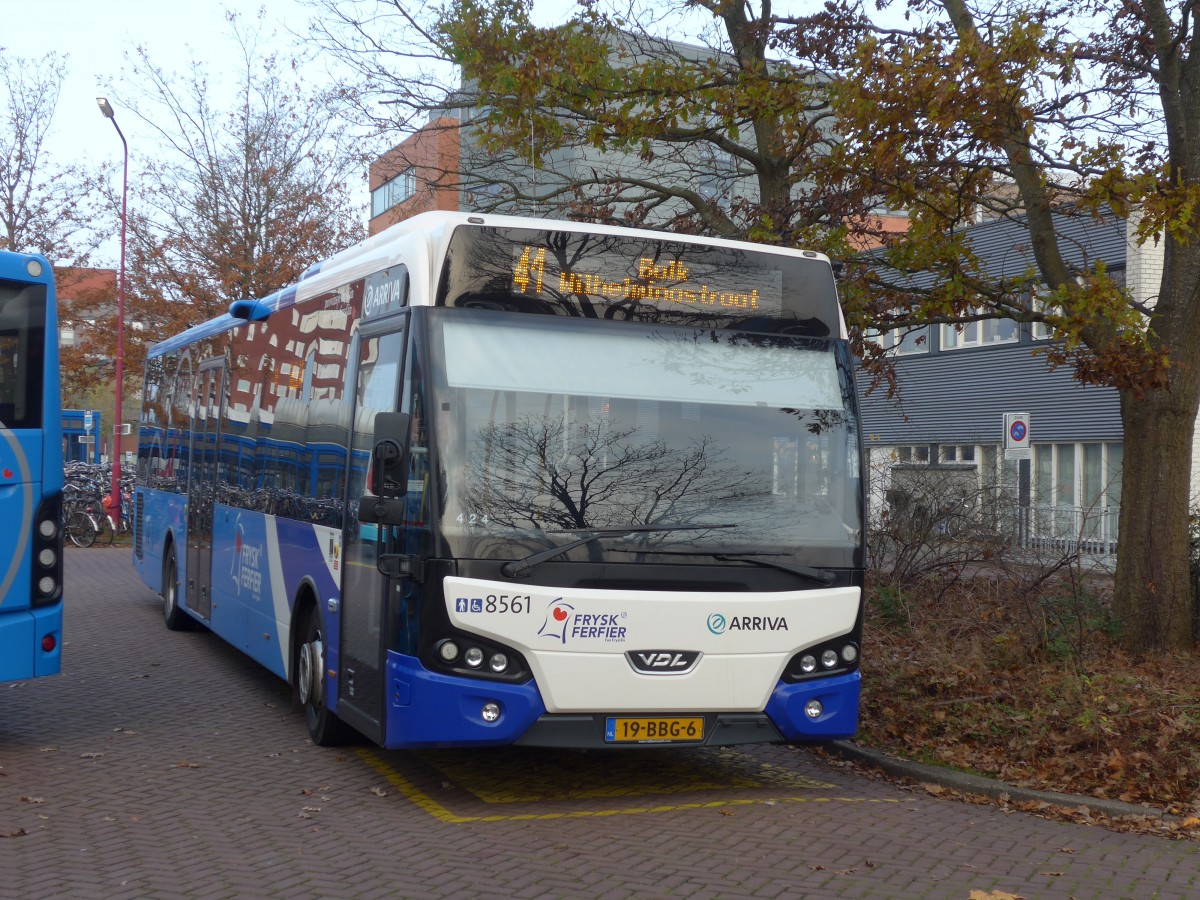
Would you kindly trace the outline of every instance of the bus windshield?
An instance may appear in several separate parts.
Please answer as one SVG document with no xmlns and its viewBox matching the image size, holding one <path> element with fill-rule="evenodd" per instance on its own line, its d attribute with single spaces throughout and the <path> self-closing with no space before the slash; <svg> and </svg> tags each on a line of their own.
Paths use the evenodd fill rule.
<svg viewBox="0 0 1200 900">
<path fill-rule="evenodd" d="M 435 452 L 440 472 L 440 529 L 454 557 L 513 558 L 577 539 L 589 529 L 613 530 L 613 537 L 584 542 L 559 559 L 617 562 L 694 562 L 717 555 L 761 555 L 775 561 L 826 566 L 853 566 L 861 525 L 858 443 L 848 362 L 839 342 L 804 337 L 462 311 L 435 317 L 430 348 L 439 358 L 431 368 L 445 381 L 434 388 Z M 687 526 L 656 529 L 634 526 Z"/>
</svg>

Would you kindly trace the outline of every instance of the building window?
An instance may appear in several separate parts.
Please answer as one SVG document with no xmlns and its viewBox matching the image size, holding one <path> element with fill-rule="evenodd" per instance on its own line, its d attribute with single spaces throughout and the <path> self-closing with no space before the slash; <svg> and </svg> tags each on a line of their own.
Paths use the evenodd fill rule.
<svg viewBox="0 0 1200 900">
<path fill-rule="evenodd" d="M 1120 443 L 1064 443 L 1033 445 L 1033 530 L 1039 538 L 1096 542 L 1098 546 L 1111 546 L 1116 539 L 1121 499 L 1121 468 L 1124 446 Z"/>
<path fill-rule="evenodd" d="M 1034 504 L 1039 507 L 1081 507 L 1086 510 L 1098 510 L 1106 507 L 1119 508 L 1121 500 L 1121 470 L 1123 458 L 1123 444 L 1119 443 L 1034 444 L 1033 481 Z"/>
<path fill-rule="evenodd" d="M 960 325 L 941 325 L 941 348 L 946 350 L 985 346 L 1004 343 L 1015 343 L 1018 339 L 1018 327 L 1015 321 L 1008 319 L 989 319 Z"/>
<path fill-rule="evenodd" d="M 1062 308 L 1044 301 L 1036 289 L 1031 296 L 1031 305 L 1033 310 L 1048 315 L 1062 316 Z M 1033 340 L 1047 340 L 1062 337 L 1055 329 L 1043 322 L 1033 322 L 1031 330 Z"/>
<path fill-rule="evenodd" d="M 1075 444 L 1057 444 L 1055 448 L 1055 492 L 1056 506 L 1077 506 L 1076 493 L 1076 469 Z"/>
<path fill-rule="evenodd" d="M 930 445 L 923 444 L 914 446 L 895 446 L 892 451 L 892 460 L 904 464 L 927 464 L 931 463 Z M 932 458 L 936 460 L 936 456 Z"/>
<path fill-rule="evenodd" d="M 415 193 L 415 171 L 410 167 L 372 192 L 372 218 L 377 217 L 398 204 L 412 197 Z"/>
<path fill-rule="evenodd" d="M 1053 445 L 1034 445 L 1034 494 L 1036 506 L 1049 507 L 1054 506 L 1053 476 L 1054 468 Z"/>
<path fill-rule="evenodd" d="M 889 352 L 898 355 L 908 355 L 928 352 L 929 342 L 929 329 L 927 325 L 918 328 L 906 329 L 896 329 L 884 332 L 873 331 L 868 333 L 868 338 Z"/>
</svg>

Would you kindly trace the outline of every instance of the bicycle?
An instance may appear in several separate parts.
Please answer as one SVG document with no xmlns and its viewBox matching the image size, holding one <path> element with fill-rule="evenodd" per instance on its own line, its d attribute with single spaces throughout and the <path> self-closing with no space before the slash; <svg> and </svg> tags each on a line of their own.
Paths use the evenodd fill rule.
<svg viewBox="0 0 1200 900">
<path fill-rule="evenodd" d="M 98 531 L 97 523 L 95 519 L 82 504 L 64 504 L 63 517 L 63 524 L 65 536 L 75 545 L 82 548 L 91 547 L 95 542 Z"/>
<path fill-rule="evenodd" d="M 95 545 L 98 540 L 103 544 L 111 544 L 113 539 L 113 528 L 111 520 L 98 509 L 94 498 L 78 498 L 67 501 L 64 505 L 63 523 L 65 534 L 77 547 L 86 548 Z"/>
<path fill-rule="evenodd" d="M 130 533 L 132 529 L 128 513 L 131 506 L 131 495 L 123 490 L 120 502 L 114 507 L 111 502 L 111 495 L 106 495 L 101 502 L 104 512 L 104 521 L 100 523 L 100 532 L 99 537 L 107 537 L 106 543 L 111 544 L 115 536 L 126 533 Z"/>
</svg>

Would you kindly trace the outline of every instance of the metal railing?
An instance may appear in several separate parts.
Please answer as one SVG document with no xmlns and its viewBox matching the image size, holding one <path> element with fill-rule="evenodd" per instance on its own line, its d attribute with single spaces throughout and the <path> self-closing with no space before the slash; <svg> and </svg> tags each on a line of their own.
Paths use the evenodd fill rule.
<svg viewBox="0 0 1200 900">
<path fill-rule="evenodd" d="M 1110 556 L 1116 553 L 1118 534 L 1118 507 L 1010 507 L 1001 520 L 1007 525 L 1005 537 L 1022 549 L 1072 553 L 1077 552 L 1093 556 Z"/>
</svg>

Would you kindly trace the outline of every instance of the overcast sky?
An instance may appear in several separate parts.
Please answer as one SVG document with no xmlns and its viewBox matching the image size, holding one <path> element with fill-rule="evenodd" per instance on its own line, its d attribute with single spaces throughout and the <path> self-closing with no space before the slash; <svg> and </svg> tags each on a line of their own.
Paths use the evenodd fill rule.
<svg viewBox="0 0 1200 900">
<path fill-rule="evenodd" d="M 145 47 L 153 64 L 175 74 L 187 73 L 192 58 L 204 62 L 211 79 L 222 78 L 222 59 L 239 50 L 226 19 L 226 11 L 236 12 L 247 23 L 255 23 L 260 7 L 266 11 L 262 35 L 276 34 L 268 49 L 281 50 L 293 45 L 292 33 L 304 34 L 315 11 L 300 0 L 0 0 L 5 25 L 0 30 L 0 44 L 6 56 L 36 60 L 53 51 L 65 58 L 66 72 L 46 149 L 55 165 L 114 163 L 119 177 L 122 148 L 118 135 L 99 110 L 95 98 L 108 95 L 115 108 L 117 120 L 129 144 L 131 178 L 135 177 L 141 160 L 155 156 L 160 138 L 120 103 L 120 96 L 137 93 L 123 80 L 131 74 L 127 58 L 139 46 Z M 565 20 L 576 8 L 574 0 L 536 0 L 535 20 L 544 25 Z M 363 201 L 365 222 L 368 204 L 364 178 Z"/>
<path fill-rule="evenodd" d="M 191 57 L 212 63 L 209 72 L 219 76 L 221 57 L 237 50 L 225 14 L 227 9 L 240 14 L 245 21 L 253 23 L 260 8 L 266 9 L 266 32 L 277 32 L 277 48 L 292 43 L 288 30 L 303 34 L 314 11 L 299 0 L 0 0 L 5 15 L 0 42 L 7 55 L 38 59 L 51 50 L 67 56 L 67 72 L 55 117 L 52 153 L 60 164 L 75 158 L 102 160 L 107 154 L 120 160 L 120 140 L 96 106 L 96 97 L 105 95 L 104 81 L 120 84 L 123 71 L 129 71 L 124 57 L 140 45 L 146 47 L 153 62 L 169 71 L 184 72 Z M 129 141 L 131 156 L 139 150 L 138 137 L 150 138 L 135 116 L 117 107 L 118 120 Z M 560 19 L 573 8 L 572 0 L 535 0 L 547 19 Z"/>
<path fill-rule="evenodd" d="M 95 99 L 108 93 L 101 83 L 108 81 L 119 85 L 123 70 L 129 70 L 124 57 L 139 45 L 145 46 L 154 62 L 169 70 L 183 72 L 192 52 L 197 59 L 214 61 L 213 74 L 220 73 L 219 60 L 235 46 L 224 14 L 228 8 L 252 23 L 260 6 L 266 8 L 268 28 L 286 35 L 286 25 L 301 32 L 310 12 L 296 0 L 188 0 L 0 0 L 3 6 L 22 6 L 20 12 L 8 9 L 0 39 L 6 55 L 37 59 L 52 51 L 67 56 L 65 77 L 56 112 L 50 150 L 56 162 L 121 160 L 121 144 L 111 124 L 100 113 Z M 138 151 L 139 138 L 150 139 L 137 117 L 117 107 L 117 119 L 130 145 L 131 161 Z"/>
<path fill-rule="evenodd" d="M 153 62 L 169 71 L 185 73 L 192 57 L 211 63 L 207 70 L 214 76 L 221 75 L 221 58 L 237 49 L 224 13 L 229 10 L 239 13 L 247 22 L 255 22 L 259 8 L 266 7 L 266 32 L 279 32 L 281 42 L 288 41 L 287 28 L 302 32 L 311 12 L 297 0 L 18 0 L 0 0 L 5 15 L 0 41 L 6 56 L 36 60 L 53 51 L 65 58 L 66 71 L 46 148 L 55 164 L 114 162 L 119 177 L 123 146 L 111 123 L 101 114 L 95 98 L 111 95 L 118 123 L 129 144 L 131 178 L 135 176 L 140 159 L 155 154 L 157 139 L 143 122 L 122 106 L 104 85 L 112 83 L 120 94 L 123 74 L 130 72 L 126 59 L 138 45 L 146 47 Z M 101 248 L 101 256 L 109 255 L 107 246 Z"/>
</svg>

